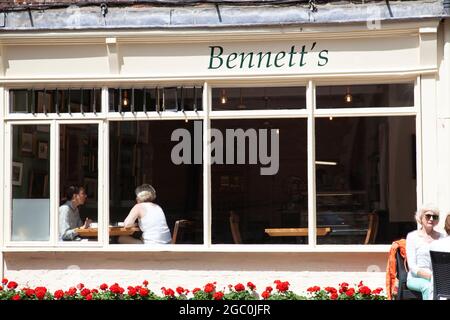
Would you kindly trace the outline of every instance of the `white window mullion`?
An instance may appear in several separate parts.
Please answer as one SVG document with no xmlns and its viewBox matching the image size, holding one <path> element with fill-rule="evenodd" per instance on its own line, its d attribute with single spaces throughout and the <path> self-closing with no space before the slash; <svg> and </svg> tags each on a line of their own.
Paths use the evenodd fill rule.
<svg viewBox="0 0 450 320">
<path fill-rule="evenodd" d="M 316 246 L 316 194 L 315 149 L 315 121 L 314 117 L 315 105 L 315 84 L 311 81 L 309 81 L 307 88 L 306 100 L 308 113 L 307 128 L 307 151 L 308 189 L 308 245 L 312 247 Z"/>
<path fill-rule="evenodd" d="M 109 220 L 110 222 L 109 197 L 110 189 L 109 184 L 110 180 L 109 173 L 109 124 L 107 120 L 105 120 L 99 124 L 99 138 L 98 170 L 98 196 L 98 221 L 99 231 L 100 231 L 98 240 L 105 248 L 109 246 Z M 102 91 L 102 101 L 101 112 L 107 119 L 109 111 L 109 101 L 108 88 L 103 86 Z"/>
<path fill-rule="evenodd" d="M 417 111 L 416 120 L 416 169 L 416 173 L 417 181 L 416 179 L 417 187 L 417 209 L 421 206 L 423 202 L 423 187 L 422 152 L 422 119 L 421 86 L 421 78 L 422 77 L 418 76 L 415 83 L 414 96 L 414 101 L 415 107 Z"/>
<path fill-rule="evenodd" d="M 4 121 L 5 109 L 7 105 L 6 92 L 3 87 L 0 87 L 0 150 L 3 150 L 0 154 L 0 167 L 2 171 L 0 174 L 0 184 L 1 188 L 0 193 L 0 203 L 4 204 L 5 187 L 5 171 L 6 169 L 4 165 L 4 150 L 4 137 L 5 125 Z M 0 278 L 4 279 L 4 262 L 3 258 L 4 242 L 4 220 L 5 212 L 4 208 L 0 208 L 0 244 Z"/>
<path fill-rule="evenodd" d="M 204 112 L 203 125 L 203 237 L 205 246 L 210 246 L 212 241 L 211 237 L 212 219 L 211 194 L 211 146 L 210 142 L 211 138 L 209 113 L 210 113 L 212 102 L 211 93 L 211 89 L 208 83 L 205 82 L 203 88 L 202 103 Z"/>
<path fill-rule="evenodd" d="M 58 223 L 59 213 L 59 193 L 60 169 L 59 128 L 58 123 L 54 119 L 50 126 L 50 138 L 49 147 L 50 151 L 49 155 L 50 163 L 49 181 L 50 185 L 50 242 L 52 245 L 56 245 L 58 241 L 59 237 Z"/>
<path fill-rule="evenodd" d="M 4 151 L 3 156 L 4 172 L 4 199 L 3 206 L 4 222 L 3 229 L 4 239 L 4 243 L 7 244 L 11 242 L 11 223 L 12 219 L 11 200 L 12 195 L 11 190 L 11 167 L 12 163 L 11 150 L 12 147 L 11 134 L 10 135 L 12 128 L 11 123 L 6 123 L 5 126 Z"/>
</svg>

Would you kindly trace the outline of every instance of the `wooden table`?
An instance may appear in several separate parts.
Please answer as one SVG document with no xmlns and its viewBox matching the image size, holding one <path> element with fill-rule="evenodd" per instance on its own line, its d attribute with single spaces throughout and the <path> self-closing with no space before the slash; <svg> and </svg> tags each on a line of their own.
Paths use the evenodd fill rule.
<svg viewBox="0 0 450 320">
<path fill-rule="evenodd" d="M 269 236 L 274 237 L 288 236 L 303 237 L 307 237 L 308 235 L 308 228 L 266 228 L 265 231 Z M 330 233 L 332 228 L 328 227 L 317 227 L 316 232 L 317 236 L 324 236 Z"/>
<path fill-rule="evenodd" d="M 133 233 L 137 231 L 141 231 L 139 227 L 123 228 L 125 227 L 109 227 L 109 235 L 112 236 L 132 235 Z M 90 228 L 84 229 L 78 228 L 74 230 L 78 233 L 79 236 L 84 237 L 97 237 L 98 235 L 98 228 Z"/>
</svg>

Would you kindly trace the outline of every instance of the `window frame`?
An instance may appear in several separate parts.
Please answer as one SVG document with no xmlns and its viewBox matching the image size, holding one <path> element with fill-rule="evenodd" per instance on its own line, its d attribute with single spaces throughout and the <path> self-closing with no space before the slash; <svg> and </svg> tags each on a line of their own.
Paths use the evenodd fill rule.
<svg viewBox="0 0 450 320">
<path fill-rule="evenodd" d="M 159 113 L 155 111 L 150 112 L 122 113 L 109 111 L 108 88 L 117 88 L 114 84 L 102 86 L 102 99 L 101 110 L 95 114 L 91 113 L 75 113 L 71 115 L 51 113 L 45 114 L 18 114 L 10 113 L 9 90 L 17 88 L 4 88 L 4 106 L 0 114 L 2 119 L 0 127 L 4 140 L 5 155 L 0 161 L 4 169 L 3 180 L 4 192 L 2 192 L 4 218 L 1 226 L 4 232 L 3 240 L 4 252 L 33 251 L 57 251 L 158 252 L 168 251 L 179 252 L 364 252 L 387 252 L 390 245 L 316 245 L 316 196 L 315 161 L 315 118 L 329 117 L 415 116 L 416 122 L 417 185 L 417 207 L 422 201 L 422 163 L 421 96 L 421 75 L 411 75 L 403 78 L 361 78 L 353 77 L 349 79 L 314 79 L 294 81 L 276 80 L 269 78 L 253 83 L 249 80 L 243 79 L 232 84 L 228 81 L 212 80 L 203 83 L 202 110 L 181 112 L 166 111 Z M 288 245 L 276 245 L 258 244 L 254 245 L 212 244 L 211 239 L 212 214 L 211 199 L 211 156 L 210 136 L 211 120 L 230 119 L 263 119 L 266 118 L 298 118 L 307 119 L 308 220 L 308 244 Z M 105 161 L 109 156 L 109 121 L 152 120 L 186 120 L 203 120 L 203 244 L 189 245 L 166 245 L 164 249 L 138 245 L 109 244 L 108 238 L 109 214 L 109 161 Z M 68 243 L 60 244 L 57 240 L 57 215 L 59 187 L 59 125 L 70 123 L 96 123 L 99 127 L 99 160 L 98 193 L 98 209 L 99 235 L 98 242 Z M 51 206 L 50 219 L 51 227 L 50 241 L 44 243 L 11 241 L 11 212 L 10 208 L 11 198 L 11 140 L 10 131 L 13 124 L 50 124 L 50 161 L 57 164 L 50 167 L 50 196 Z M 316 109 L 316 87 L 323 85 L 350 85 L 356 83 L 361 84 L 400 83 L 414 82 L 414 106 L 406 107 L 337 109 Z M 257 86 L 291 86 L 306 87 L 306 109 L 248 110 L 212 111 L 212 87 L 255 87 Z M 132 87 L 132 84 L 124 83 L 120 87 Z M 18 89 L 26 87 L 25 83 Z M 148 82 L 149 86 L 156 84 Z"/>
</svg>

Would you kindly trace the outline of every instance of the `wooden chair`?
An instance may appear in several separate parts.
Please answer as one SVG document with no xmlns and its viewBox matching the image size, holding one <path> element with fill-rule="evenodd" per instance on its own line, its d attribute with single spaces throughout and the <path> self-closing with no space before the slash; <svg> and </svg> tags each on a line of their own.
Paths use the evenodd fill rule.
<svg viewBox="0 0 450 320">
<path fill-rule="evenodd" d="M 368 216 L 368 227 L 366 237 L 364 241 L 364 244 L 371 244 L 375 243 L 375 241 L 378 229 L 379 219 L 378 214 L 375 212 L 371 212 Z"/>
<path fill-rule="evenodd" d="M 230 215 L 229 217 L 231 233 L 235 244 L 242 244 L 242 240 L 239 227 L 239 223 L 240 219 L 238 215 L 233 211 L 230 211 Z"/>
<path fill-rule="evenodd" d="M 172 244 L 180 243 L 181 242 L 185 242 L 188 235 L 192 230 L 194 226 L 194 222 L 189 220 L 181 219 L 183 220 L 177 220 L 175 223 L 173 232 L 172 237 Z"/>
</svg>

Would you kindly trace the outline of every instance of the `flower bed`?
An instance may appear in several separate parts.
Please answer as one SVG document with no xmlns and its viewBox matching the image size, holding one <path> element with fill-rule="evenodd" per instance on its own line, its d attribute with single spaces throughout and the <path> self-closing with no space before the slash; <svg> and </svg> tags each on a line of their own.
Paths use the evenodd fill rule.
<svg viewBox="0 0 450 320">
<path fill-rule="evenodd" d="M 386 300 L 385 296 L 381 294 L 384 289 L 380 288 L 372 290 L 361 282 L 356 286 L 350 287 L 348 283 L 341 283 L 338 288 L 330 287 L 321 288 L 317 286 L 308 288 L 304 295 L 300 295 L 289 290 L 290 282 L 278 280 L 274 281 L 274 287 L 268 286 L 259 295 L 254 284 L 249 281 L 245 287 L 241 282 L 235 285 L 229 285 L 221 290 L 217 288 L 216 282 L 208 283 L 202 288 L 195 288 L 191 291 L 182 287 L 174 289 L 162 287 L 160 296 L 148 288 L 149 283 L 145 280 L 142 285 L 122 287 L 117 282 L 111 285 L 101 284 L 98 288 L 88 289 L 81 283 L 66 290 L 57 290 L 52 293 L 45 287 L 28 288 L 24 287 L 19 289 L 16 282 L 3 279 L 0 288 L 0 300 L 258 300 L 262 299 L 267 300 Z"/>
</svg>

